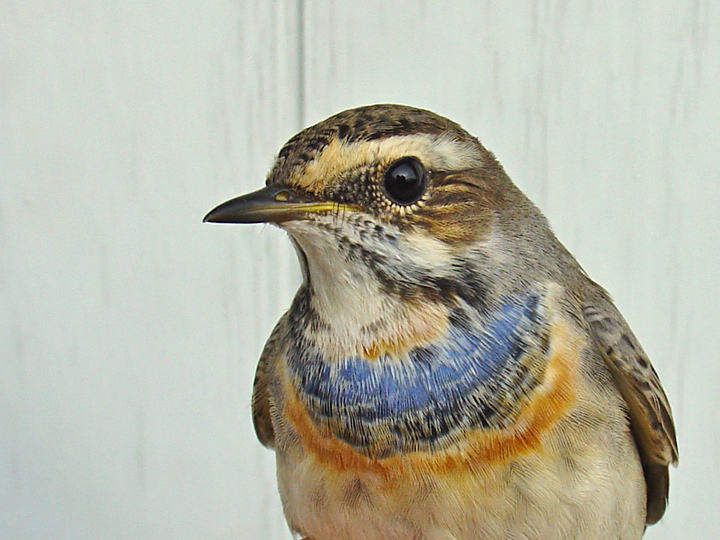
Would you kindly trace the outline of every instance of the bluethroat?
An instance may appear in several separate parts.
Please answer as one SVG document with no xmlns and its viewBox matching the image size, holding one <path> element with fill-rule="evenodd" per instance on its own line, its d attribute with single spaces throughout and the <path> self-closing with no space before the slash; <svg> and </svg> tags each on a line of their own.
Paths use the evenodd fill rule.
<svg viewBox="0 0 720 540">
<path fill-rule="evenodd" d="M 670 406 L 650 361 L 606 291 L 590 279 L 550 229 L 545 217 L 511 181 L 495 157 L 459 125 L 430 111 L 397 105 L 372 105 L 342 112 L 296 134 L 280 151 L 262 189 L 219 205 L 204 220 L 225 223 L 274 223 L 289 233 L 305 277 L 290 307 L 272 332 L 257 367 L 252 404 L 255 431 L 261 442 L 276 451 L 278 485 L 291 531 L 312 540 L 635 540 L 664 514 L 668 493 L 668 464 L 677 464 L 677 446 Z"/>
</svg>

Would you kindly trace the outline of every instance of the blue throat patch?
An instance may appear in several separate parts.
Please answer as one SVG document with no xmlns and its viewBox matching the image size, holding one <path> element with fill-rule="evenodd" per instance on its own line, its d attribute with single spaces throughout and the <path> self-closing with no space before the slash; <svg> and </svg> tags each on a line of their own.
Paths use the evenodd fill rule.
<svg viewBox="0 0 720 540">
<path fill-rule="evenodd" d="M 473 325 L 469 317 L 453 316 L 446 337 L 432 344 L 415 348 L 402 360 L 385 357 L 373 360 L 352 356 L 339 361 L 329 362 L 307 338 L 297 340 L 289 355 L 289 365 L 301 399 L 315 421 L 331 430 L 334 435 L 367 454 L 377 457 L 386 457 L 398 451 L 434 449 L 460 429 L 503 427 L 513 420 L 523 400 L 538 383 L 544 369 L 548 346 L 547 331 L 541 312 L 539 296 L 532 294 L 503 305 L 487 317 L 482 325 Z"/>
</svg>

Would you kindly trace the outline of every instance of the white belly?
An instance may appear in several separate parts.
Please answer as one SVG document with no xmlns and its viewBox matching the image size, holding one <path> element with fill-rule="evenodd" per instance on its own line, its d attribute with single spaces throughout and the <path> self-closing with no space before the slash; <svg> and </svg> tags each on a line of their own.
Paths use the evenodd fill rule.
<svg viewBox="0 0 720 540">
<path fill-rule="evenodd" d="M 639 540 L 644 530 L 645 485 L 633 442 L 628 436 L 610 438 L 580 452 L 567 448 L 567 441 L 558 440 L 545 445 L 544 452 L 534 452 L 518 457 L 507 463 L 456 471 L 444 475 L 415 473 L 398 481 L 387 482 L 373 472 L 339 472 L 336 468 L 320 464 L 311 456 L 289 458 L 282 452 L 278 452 L 278 479 L 286 515 L 293 531 L 316 540 Z"/>
</svg>

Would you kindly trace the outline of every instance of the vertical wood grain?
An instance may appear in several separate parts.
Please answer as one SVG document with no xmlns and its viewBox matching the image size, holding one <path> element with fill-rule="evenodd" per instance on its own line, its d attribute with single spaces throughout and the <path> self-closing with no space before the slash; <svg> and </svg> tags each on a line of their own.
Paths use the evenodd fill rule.
<svg viewBox="0 0 720 540">
<path fill-rule="evenodd" d="M 2 76 L 0 111 L 0 356 L 0 430 L 0 537 L 5 539 L 70 538 L 289 538 L 274 487 L 274 456 L 255 442 L 249 415 L 249 398 L 255 363 L 264 339 L 291 296 L 298 278 L 291 247 L 279 232 L 271 229 L 214 227 L 200 223 L 205 212 L 225 199 L 259 186 L 278 146 L 299 128 L 297 2 L 125 2 L 118 5 L 89 1 L 64 3 L 5 2 L 0 8 Z"/>
</svg>

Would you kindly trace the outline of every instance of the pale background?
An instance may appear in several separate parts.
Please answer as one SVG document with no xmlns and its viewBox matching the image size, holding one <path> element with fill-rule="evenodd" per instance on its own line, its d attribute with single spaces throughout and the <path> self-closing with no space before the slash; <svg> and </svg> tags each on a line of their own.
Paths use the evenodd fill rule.
<svg viewBox="0 0 720 540">
<path fill-rule="evenodd" d="M 548 215 L 558 234 L 594 278 L 610 290 L 652 358 L 675 409 L 682 463 L 673 473 L 668 517 L 647 532 L 648 540 L 719 539 L 720 376 L 720 1 L 351 2 L 186 0 L 68 1 L 0 0 L 0 539 L 288 539 L 275 488 L 273 455 L 257 443 L 250 422 L 249 402 L 254 365 L 267 334 L 290 300 L 300 276 L 288 241 L 273 227 L 201 225 L 204 213 L 223 200 L 261 186 L 276 151 L 298 129 L 348 107 L 375 102 L 399 102 L 430 108 L 463 124 L 494 151 L 514 179 Z"/>
</svg>

